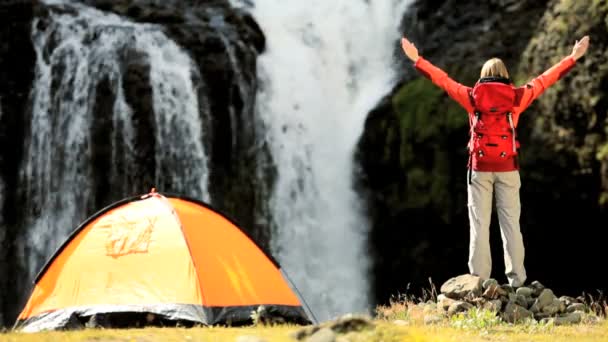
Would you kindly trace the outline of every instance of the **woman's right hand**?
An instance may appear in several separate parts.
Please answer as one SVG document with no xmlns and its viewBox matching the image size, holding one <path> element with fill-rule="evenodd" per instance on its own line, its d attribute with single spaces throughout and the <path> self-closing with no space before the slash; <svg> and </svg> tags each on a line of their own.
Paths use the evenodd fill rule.
<svg viewBox="0 0 608 342">
<path fill-rule="evenodd" d="M 414 62 L 416 62 L 417 61 L 419 57 L 418 50 L 413 43 L 410 42 L 407 38 L 403 37 L 401 40 L 402 47 L 404 52 L 408 58 Z"/>
<path fill-rule="evenodd" d="M 577 60 L 583 56 L 586 52 L 588 48 L 589 44 L 589 36 L 585 35 L 581 40 L 577 40 L 572 50 L 572 52 L 570 56 L 576 60 Z"/>
</svg>

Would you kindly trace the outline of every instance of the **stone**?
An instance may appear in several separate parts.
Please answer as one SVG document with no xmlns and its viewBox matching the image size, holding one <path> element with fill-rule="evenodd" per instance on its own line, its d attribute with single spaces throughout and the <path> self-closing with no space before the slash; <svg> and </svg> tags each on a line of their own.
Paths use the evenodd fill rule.
<svg viewBox="0 0 608 342">
<path fill-rule="evenodd" d="M 475 297 L 481 295 L 482 291 L 482 285 L 481 278 L 473 275 L 465 274 L 450 279 L 443 284 L 440 289 L 440 292 L 450 298 L 455 299 L 461 299 L 467 296 Z"/>
<path fill-rule="evenodd" d="M 482 308 L 488 310 L 495 312 L 500 312 L 502 308 L 503 304 L 501 300 L 497 299 L 496 300 L 492 300 L 487 302 L 482 305 Z"/>
<path fill-rule="evenodd" d="M 484 281 L 483 280 L 482 286 L 483 290 L 487 290 L 490 286 L 498 286 L 498 282 L 494 279 L 491 278 Z"/>
<path fill-rule="evenodd" d="M 533 295 L 534 291 L 532 288 L 526 287 L 521 287 L 516 290 L 516 294 L 519 295 L 526 297 L 530 297 Z"/>
<path fill-rule="evenodd" d="M 527 309 L 528 307 L 528 302 L 526 297 L 522 295 L 515 294 L 514 296 L 515 300 L 515 303 Z"/>
<path fill-rule="evenodd" d="M 545 306 L 552 304 L 554 300 L 556 298 L 552 290 L 548 289 L 544 289 L 540 294 L 538 297 L 537 302 L 538 307 L 541 311 Z"/>
<path fill-rule="evenodd" d="M 375 326 L 370 317 L 366 316 L 347 314 L 331 322 L 326 326 L 336 333 L 347 333 L 353 331 L 359 331 L 372 328 Z"/>
<path fill-rule="evenodd" d="M 541 321 L 545 319 L 551 318 L 551 316 L 552 315 L 540 312 L 538 312 L 533 314 L 535 319 Z"/>
<path fill-rule="evenodd" d="M 515 293 L 515 289 L 511 286 L 508 284 L 503 284 L 502 286 L 501 284 L 501 288 L 508 294 L 511 293 Z"/>
<path fill-rule="evenodd" d="M 289 335 L 293 338 L 297 340 L 303 340 L 308 337 L 311 336 L 321 329 L 322 328 L 318 325 L 314 325 L 312 326 L 308 326 L 298 330 Z"/>
<path fill-rule="evenodd" d="M 507 305 L 502 315 L 503 320 L 509 323 L 516 323 L 530 318 L 534 318 L 534 316 L 531 312 L 524 308 L 516 304 L 510 302 Z"/>
<path fill-rule="evenodd" d="M 536 297 L 538 297 L 542 292 L 545 288 L 539 281 L 534 281 L 528 286 L 533 289 L 533 295 Z"/>
<path fill-rule="evenodd" d="M 587 308 L 585 304 L 581 303 L 574 303 L 566 307 L 566 312 L 571 313 L 577 311 L 587 312 Z"/>
<path fill-rule="evenodd" d="M 561 301 L 568 307 L 573 304 L 576 303 L 580 303 L 577 299 L 572 297 L 566 296 L 562 296 L 558 298 L 561 300 L 559 301 Z"/>
<path fill-rule="evenodd" d="M 444 311 L 447 311 L 451 305 L 455 303 L 457 301 L 442 294 L 441 294 L 437 297 L 438 303 L 438 308 Z"/>
<path fill-rule="evenodd" d="M 328 328 L 322 328 L 316 332 L 305 341 L 310 342 L 333 342 L 335 341 L 337 336 L 336 334 L 332 329 Z"/>
<path fill-rule="evenodd" d="M 553 320 L 555 325 L 560 325 L 577 324 L 581 322 L 582 320 L 582 314 L 579 312 L 574 312 L 561 316 L 557 317 Z"/>
<path fill-rule="evenodd" d="M 530 311 L 535 314 L 540 312 L 540 309 L 538 305 L 538 301 L 536 299 L 535 301 L 529 308 Z"/>
<path fill-rule="evenodd" d="M 496 284 L 492 284 L 487 287 L 482 296 L 485 298 L 490 299 L 496 299 L 500 297 L 500 296 L 504 296 L 507 295 L 507 291 L 506 291 L 498 285 Z"/>
<path fill-rule="evenodd" d="M 554 315 L 561 312 L 565 311 L 565 307 L 563 303 L 558 299 L 554 298 L 552 302 L 550 304 L 543 306 L 541 310 L 542 312 L 550 315 Z"/>
<path fill-rule="evenodd" d="M 469 303 L 461 301 L 457 301 L 449 307 L 448 311 L 448 315 L 451 316 L 458 313 L 467 311 L 468 310 L 474 307 L 473 306 L 473 305 Z"/>
</svg>

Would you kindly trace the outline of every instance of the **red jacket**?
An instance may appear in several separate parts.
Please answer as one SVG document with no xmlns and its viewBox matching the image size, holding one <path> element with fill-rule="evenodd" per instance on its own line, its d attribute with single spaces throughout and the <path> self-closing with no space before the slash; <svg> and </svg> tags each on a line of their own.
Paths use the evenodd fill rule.
<svg viewBox="0 0 608 342">
<path fill-rule="evenodd" d="M 526 108 L 548 88 L 564 76 L 575 64 L 575 60 L 571 57 L 566 57 L 546 71 L 541 75 L 524 85 L 516 88 L 515 101 L 515 105 L 512 115 L 514 126 L 517 127 L 519 116 Z M 461 105 L 468 112 L 470 123 L 474 115 L 474 110 L 470 98 L 471 87 L 464 86 L 450 78 L 444 71 L 433 65 L 428 61 L 421 57 L 415 62 L 416 69 L 435 84 L 447 92 L 449 96 Z M 474 159 L 471 166 L 474 171 L 492 171 L 494 172 L 518 170 L 518 164 L 514 158 L 510 158 L 499 164 L 495 163 L 486 165 Z"/>
</svg>

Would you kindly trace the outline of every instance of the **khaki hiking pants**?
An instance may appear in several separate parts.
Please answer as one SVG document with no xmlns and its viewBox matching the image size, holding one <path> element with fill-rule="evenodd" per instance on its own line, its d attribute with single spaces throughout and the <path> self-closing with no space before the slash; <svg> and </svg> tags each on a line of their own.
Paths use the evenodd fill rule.
<svg viewBox="0 0 608 342">
<path fill-rule="evenodd" d="M 476 275 L 484 280 L 490 278 L 492 262 L 491 257 L 489 232 L 492 209 L 492 200 L 494 194 L 496 199 L 496 206 L 503 244 L 505 268 L 505 273 L 510 285 L 517 287 L 522 286 L 526 279 L 526 272 L 524 266 L 524 245 L 519 222 L 521 209 L 519 191 L 521 185 L 519 171 L 499 172 L 490 172 L 472 171 L 471 180 L 468 184 L 468 206 L 470 226 L 470 241 L 468 266 L 471 274 Z"/>
</svg>

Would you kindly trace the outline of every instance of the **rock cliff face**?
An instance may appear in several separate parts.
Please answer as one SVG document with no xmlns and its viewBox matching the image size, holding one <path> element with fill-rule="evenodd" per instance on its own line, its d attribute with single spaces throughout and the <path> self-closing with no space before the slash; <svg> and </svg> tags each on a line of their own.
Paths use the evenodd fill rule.
<svg viewBox="0 0 608 342">
<path fill-rule="evenodd" d="M 32 18 L 34 14 L 35 2 L 22 2 L 17 1 L 0 4 L 0 20 L 3 24 L 0 30 L 0 95 L 0 224 L 4 227 L 14 227 L 19 219 L 16 215 L 18 205 L 16 201 L 16 189 L 18 170 L 22 149 L 19 143 L 22 139 L 25 125 L 24 114 L 28 109 L 28 99 L 33 77 L 35 54 L 29 38 Z M 0 325 L 11 324 L 14 317 L 15 303 L 11 298 L 15 297 L 17 291 L 9 274 L 13 274 L 16 263 L 14 243 L 17 233 L 14 229 L 0 229 L 0 275 L 0 290 L 3 294 L 0 298 Z"/>
<path fill-rule="evenodd" d="M 586 34 L 591 36 L 591 50 L 565 78 L 549 90 L 524 113 L 518 130 L 522 144 L 522 229 L 527 250 L 526 263 L 529 274 L 549 284 L 555 284 L 559 291 L 593 291 L 601 287 L 601 278 L 589 261 L 601 258 L 599 241 L 607 236 L 602 228 L 606 219 L 606 176 L 607 164 L 606 79 L 607 5 L 605 1 L 597 1 L 592 4 L 573 1 L 538 1 L 498 0 L 484 2 L 440 0 L 436 1 L 416 1 L 403 21 L 403 32 L 419 47 L 421 54 L 463 84 L 474 85 L 484 61 L 494 56 L 502 58 L 518 85 L 541 73 L 570 52 L 575 40 Z M 458 272 L 466 272 L 469 234 L 466 200 L 466 172 L 468 129 L 466 114 L 442 91 L 416 73 L 401 51 L 397 51 L 403 64 L 403 82 L 369 115 L 359 147 L 358 157 L 363 169 L 359 185 L 368 192 L 373 225 L 372 250 L 376 250 L 374 274 L 377 299 L 387 301 L 386 294 L 405 292 L 408 282 L 412 292 L 428 286 L 428 278 L 441 283 Z M 504 270 L 499 228 L 494 216 L 491 231 L 494 276 L 499 277 Z M 564 276 L 563 264 L 577 262 L 577 269 Z M 559 249 L 570 252 L 555 255 Z"/>
<path fill-rule="evenodd" d="M 273 165 L 269 162 L 261 163 L 270 157 L 263 146 L 252 150 L 260 129 L 254 116 L 254 105 L 257 88 L 256 61 L 265 44 L 264 36 L 252 18 L 242 11 L 231 7 L 227 1 L 121 1 L 87 0 L 82 3 L 108 13 L 118 14 L 130 22 L 158 24 L 166 35 L 185 50 L 195 64 L 199 73 L 192 76 L 199 98 L 200 113 L 208 115 L 201 118 L 205 133 L 203 142 L 209 159 L 209 192 L 215 207 L 230 214 L 257 240 L 266 245 L 269 232 L 266 226 L 258 223 L 260 216 L 265 215 L 266 197 L 272 182 L 272 170 L 265 170 L 269 178 L 261 180 L 254 178 L 258 165 Z M 27 288 L 30 284 L 23 284 L 26 271 L 16 242 L 24 238 L 23 223 L 25 219 L 24 202 L 28 195 L 19 185 L 20 169 L 25 162 L 25 141 L 32 116 L 32 91 L 35 78 L 36 56 L 32 40 L 32 23 L 38 18 L 38 29 L 45 29 L 51 14 L 77 14 L 79 8 L 65 4 L 47 4 L 33 0 L 3 1 L 0 5 L 0 21 L 7 24 L 0 28 L 0 140 L 0 241 L 0 294 L 0 325 L 11 325 L 23 302 L 24 291 L 14 284 Z M 120 170 L 122 159 L 112 159 L 110 148 L 114 126 L 112 115 L 117 94 L 114 80 L 107 78 L 96 80 L 92 110 L 91 159 L 94 164 L 92 198 L 87 200 L 88 215 L 121 198 L 148 191 L 154 180 L 154 145 L 151 141 L 154 128 L 152 89 L 150 77 L 150 61 L 135 50 L 123 51 L 127 57 L 121 71 L 125 101 L 133 112 L 135 131 L 134 143 L 136 171 L 124 180 L 109 179 L 108 170 L 113 166 Z M 53 69 L 53 92 L 62 77 L 60 69 Z M 54 49 L 52 41 L 46 48 Z"/>
</svg>

